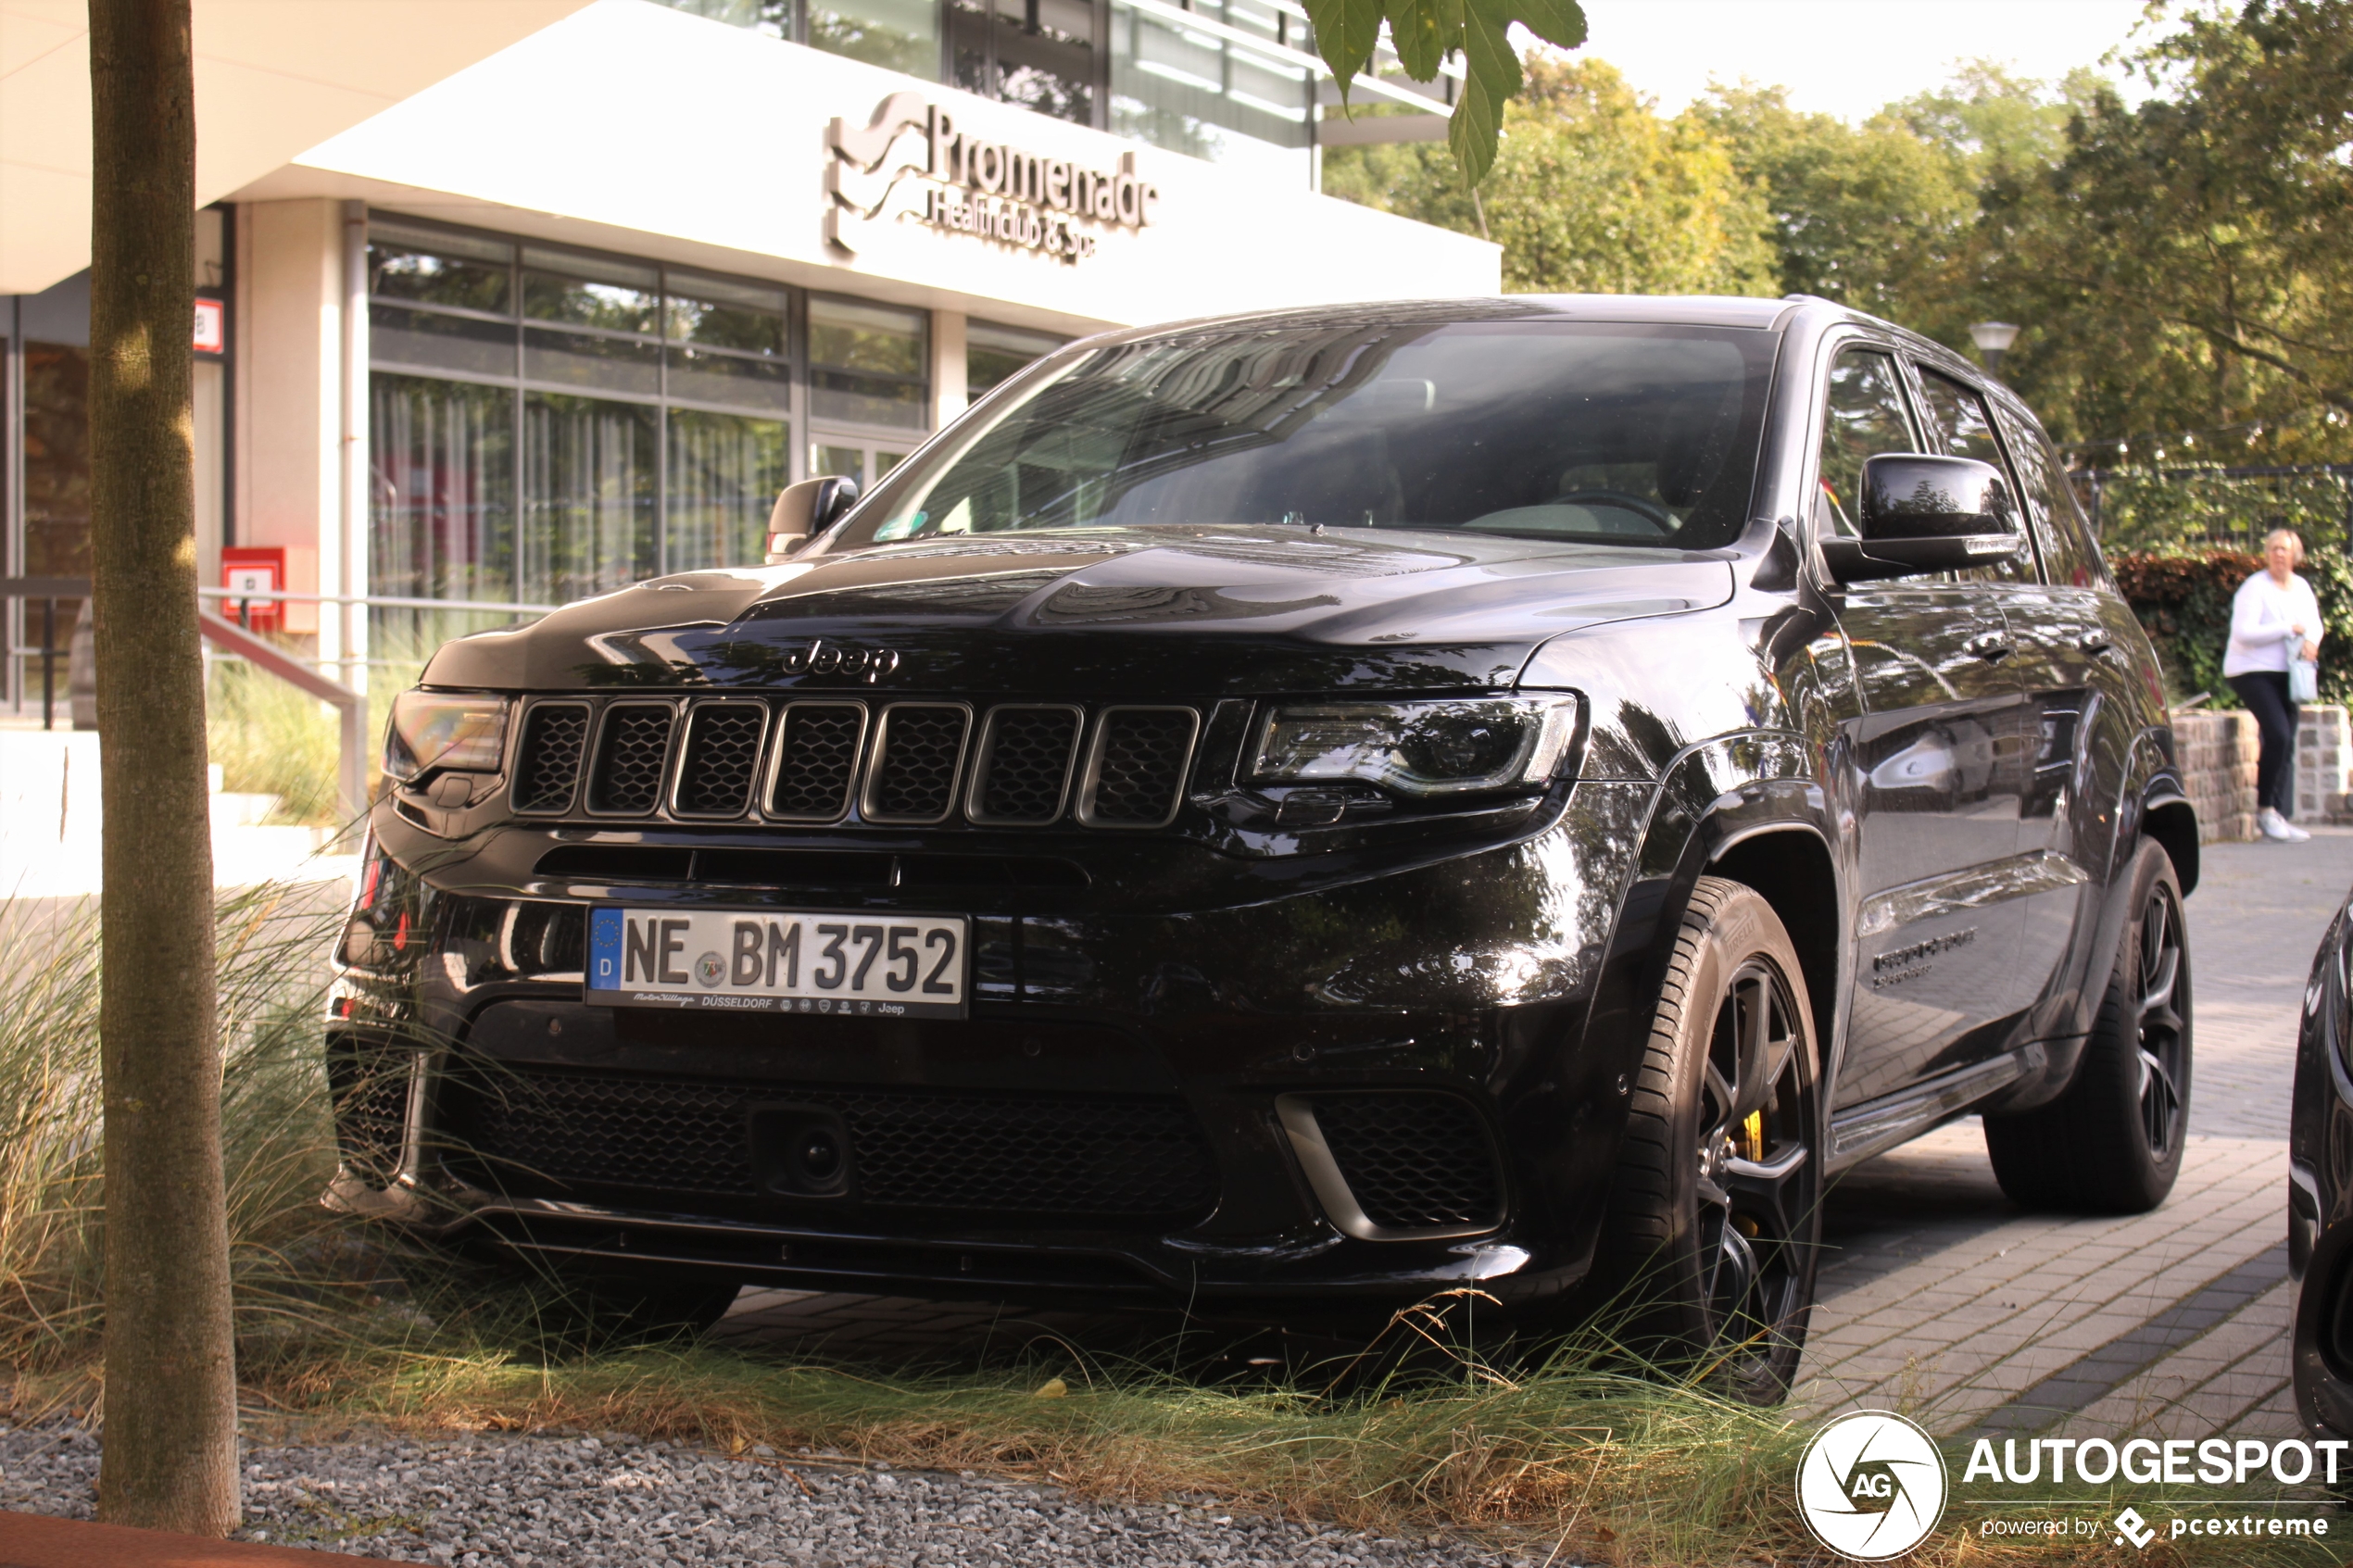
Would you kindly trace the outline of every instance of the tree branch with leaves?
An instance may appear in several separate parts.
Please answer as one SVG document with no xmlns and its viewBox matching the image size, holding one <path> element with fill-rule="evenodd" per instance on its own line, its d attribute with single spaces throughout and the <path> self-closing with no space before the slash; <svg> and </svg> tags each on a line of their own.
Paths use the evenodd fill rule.
<svg viewBox="0 0 2353 1568">
<path fill-rule="evenodd" d="M 1521 92 L 1524 82 L 1520 59 L 1508 36 L 1515 21 L 1545 42 L 1568 50 L 1583 44 L 1588 34 L 1586 17 L 1578 0 L 1303 0 L 1314 27 L 1317 51 L 1337 79 L 1344 103 L 1355 77 L 1367 73 L 1385 22 L 1400 62 L 1409 78 L 1423 84 L 1434 82 L 1446 59 L 1460 55 L 1466 66 L 1464 84 L 1449 123 L 1448 144 L 1471 186 L 1483 181 L 1496 160 L 1504 104 Z"/>
</svg>

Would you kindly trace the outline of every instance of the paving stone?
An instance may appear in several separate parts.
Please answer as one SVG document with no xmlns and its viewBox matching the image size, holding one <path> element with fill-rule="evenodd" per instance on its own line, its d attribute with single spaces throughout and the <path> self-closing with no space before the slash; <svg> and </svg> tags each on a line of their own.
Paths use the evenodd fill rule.
<svg viewBox="0 0 2353 1568">
<path fill-rule="evenodd" d="M 1823 1304 L 1798 1392 L 1802 1407 L 1823 1412 L 1884 1394 L 1908 1373 L 1918 1414 L 1936 1430 L 1957 1431 L 2081 1360 L 2087 1385 L 2112 1366 L 2132 1375 L 2072 1417 L 2068 1431 L 2128 1430 L 2161 1421 L 2169 1434 L 2217 1436 L 2216 1423 L 2293 1430 L 2284 1348 L 2292 1297 L 2284 1284 L 2204 1298 L 2201 1290 L 2235 1270 L 2260 1269 L 2284 1235 L 2285 1135 L 2299 995 L 2312 951 L 2353 875 L 2353 830 L 2323 827 L 2294 853 L 2266 843 L 2206 846 L 2202 886 L 2187 902 L 2198 1033 L 2190 1136 L 2180 1181 L 2155 1214 L 2108 1218 L 2029 1215 L 2000 1195 L 1974 1119 L 1957 1123 L 1844 1174 L 1825 1204 L 1831 1252 L 1820 1273 Z M 2143 1367 L 2129 1366 L 2136 1336 L 2154 1320 L 2190 1338 Z"/>
</svg>

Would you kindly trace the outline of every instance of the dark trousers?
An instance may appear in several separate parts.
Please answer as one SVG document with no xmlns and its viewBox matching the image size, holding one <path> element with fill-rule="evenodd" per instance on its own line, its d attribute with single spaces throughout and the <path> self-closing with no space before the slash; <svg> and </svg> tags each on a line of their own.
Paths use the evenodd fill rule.
<svg viewBox="0 0 2353 1568">
<path fill-rule="evenodd" d="M 2292 818 L 2294 809 L 2294 757 L 2299 713 L 2297 706 L 2289 699 L 2287 674 L 2277 671 L 2252 671 L 2229 678 L 2229 683 L 2247 710 L 2256 716 L 2260 734 L 2257 804 L 2275 809 L 2284 818 Z"/>
</svg>

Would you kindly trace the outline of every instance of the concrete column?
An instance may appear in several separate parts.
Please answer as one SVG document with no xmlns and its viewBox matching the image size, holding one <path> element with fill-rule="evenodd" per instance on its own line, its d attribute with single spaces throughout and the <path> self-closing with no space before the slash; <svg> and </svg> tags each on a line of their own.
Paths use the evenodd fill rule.
<svg viewBox="0 0 2353 1568">
<path fill-rule="evenodd" d="M 933 429 L 939 429 L 962 413 L 968 407 L 966 316 L 961 312 L 935 310 L 931 313 Z"/>
<path fill-rule="evenodd" d="M 248 204 L 240 210 L 237 329 L 237 542 L 286 548 L 289 592 L 336 593 L 343 579 L 341 492 L 343 383 L 344 215 L 340 202 L 321 199 Z M 339 618 L 307 605 L 288 606 L 288 629 L 318 636 L 321 659 L 340 659 Z"/>
</svg>

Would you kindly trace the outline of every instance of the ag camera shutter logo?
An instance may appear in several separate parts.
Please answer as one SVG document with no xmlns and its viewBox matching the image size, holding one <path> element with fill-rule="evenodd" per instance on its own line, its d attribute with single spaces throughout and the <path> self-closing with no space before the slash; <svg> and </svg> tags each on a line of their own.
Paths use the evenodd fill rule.
<svg viewBox="0 0 2353 1568">
<path fill-rule="evenodd" d="M 1801 1460 L 1796 1482 L 1797 1500 L 1809 1530 L 1830 1549 L 1853 1561 L 1880 1562 L 1901 1556 L 1920 1544 L 1935 1529 L 1947 1497 L 1948 1478 L 1944 1458 L 1928 1434 L 1910 1420 L 1890 1412 L 1862 1410 L 1832 1420 L 1816 1434 Z"/>
</svg>

